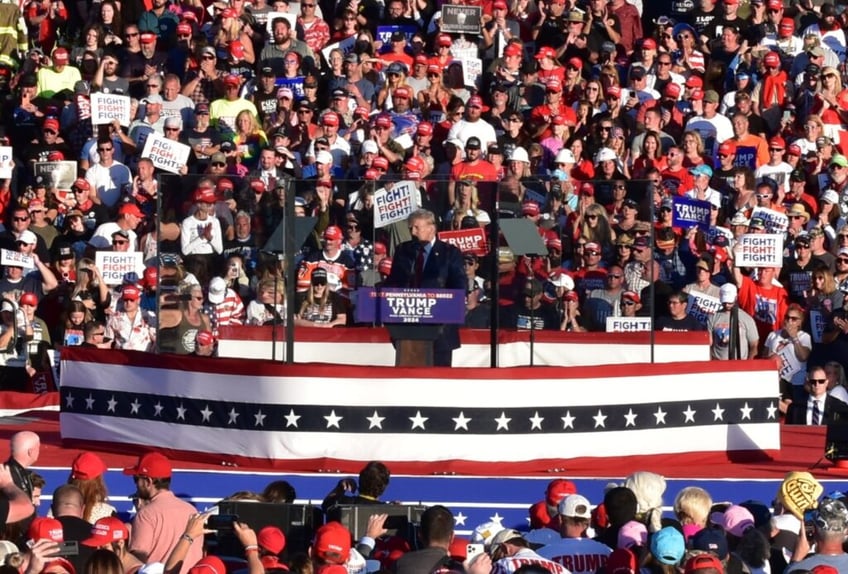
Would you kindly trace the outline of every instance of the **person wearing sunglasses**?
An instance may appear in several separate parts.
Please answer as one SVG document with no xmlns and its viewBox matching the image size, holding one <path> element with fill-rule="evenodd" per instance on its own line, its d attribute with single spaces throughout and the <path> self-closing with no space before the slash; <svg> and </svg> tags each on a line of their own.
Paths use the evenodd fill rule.
<svg viewBox="0 0 848 574">
<path fill-rule="evenodd" d="M 810 426 L 825 425 L 836 421 L 848 415 L 848 404 L 828 394 L 827 378 L 824 367 L 817 365 L 808 368 L 803 385 L 803 391 L 796 400 L 789 404 L 786 416 L 786 424 L 806 425 Z"/>
</svg>

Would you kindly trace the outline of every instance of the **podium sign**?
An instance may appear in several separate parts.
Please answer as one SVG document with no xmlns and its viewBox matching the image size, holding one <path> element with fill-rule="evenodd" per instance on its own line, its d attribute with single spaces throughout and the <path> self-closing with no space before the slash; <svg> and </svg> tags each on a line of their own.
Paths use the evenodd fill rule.
<svg viewBox="0 0 848 574">
<path fill-rule="evenodd" d="M 370 288 L 364 287 L 357 290 L 358 295 L 356 311 L 356 322 L 368 323 L 375 322 L 387 324 L 462 324 L 465 320 L 465 291 L 450 289 L 380 288 Z"/>
</svg>

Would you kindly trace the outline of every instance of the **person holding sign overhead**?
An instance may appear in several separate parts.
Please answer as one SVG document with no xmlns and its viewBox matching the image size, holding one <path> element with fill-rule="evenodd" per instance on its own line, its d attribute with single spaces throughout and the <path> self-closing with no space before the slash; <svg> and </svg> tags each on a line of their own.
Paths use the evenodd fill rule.
<svg viewBox="0 0 848 574">
<path fill-rule="evenodd" d="M 407 220 L 413 240 L 399 244 L 392 258 L 392 271 L 385 283 L 385 287 L 454 289 L 465 291 L 467 284 L 461 250 L 456 247 L 438 239 L 435 215 L 429 210 L 419 209 L 410 214 Z M 459 333 L 456 325 L 447 324 L 442 327 L 442 335 L 435 340 L 433 351 L 434 366 L 451 366 L 453 350 L 460 347 Z"/>
</svg>

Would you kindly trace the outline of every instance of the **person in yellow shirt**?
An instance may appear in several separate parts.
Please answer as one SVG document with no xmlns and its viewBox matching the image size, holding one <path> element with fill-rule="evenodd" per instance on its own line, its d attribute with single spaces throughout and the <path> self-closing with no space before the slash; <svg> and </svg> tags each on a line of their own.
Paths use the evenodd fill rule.
<svg viewBox="0 0 848 574">
<path fill-rule="evenodd" d="M 210 123 L 218 128 L 221 133 L 225 134 L 229 133 L 234 134 L 237 132 L 236 127 L 236 119 L 240 112 L 246 110 L 250 112 L 253 118 L 257 118 L 258 114 L 256 108 L 253 103 L 240 96 L 239 91 L 241 83 L 240 77 L 236 75 L 229 75 L 224 78 L 223 82 L 225 87 L 225 97 L 214 100 L 210 106 Z"/>
<path fill-rule="evenodd" d="M 75 67 L 69 65 L 69 52 L 64 48 L 60 48 L 55 49 L 52 55 L 52 67 L 42 67 L 37 74 L 37 88 L 38 96 L 49 98 L 65 89 L 69 90 L 73 92 L 76 82 L 81 81 L 81 75 L 79 70 Z"/>
</svg>

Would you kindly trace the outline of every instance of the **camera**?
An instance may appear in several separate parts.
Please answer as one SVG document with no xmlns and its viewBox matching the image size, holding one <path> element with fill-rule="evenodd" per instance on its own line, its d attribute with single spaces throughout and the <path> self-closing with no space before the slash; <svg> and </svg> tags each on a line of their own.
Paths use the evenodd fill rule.
<svg viewBox="0 0 848 574">
<path fill-rule="evenodd" d="M 234 523 L 238 521 L 238 515 L 232 514 L 221 514 L 210 516 L 207 521 L 207 528 L 219 531 L 228 530 L 232 530 Z"/>
</svg>

